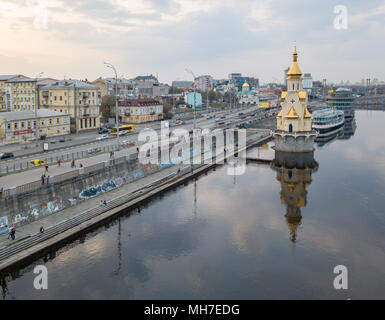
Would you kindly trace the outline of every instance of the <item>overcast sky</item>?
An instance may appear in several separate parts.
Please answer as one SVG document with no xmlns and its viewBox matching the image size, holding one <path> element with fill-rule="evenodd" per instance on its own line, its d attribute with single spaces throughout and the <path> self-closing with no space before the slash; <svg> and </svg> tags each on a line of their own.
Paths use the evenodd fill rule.
<svg viewBox="0 0 385 320">
<path fill-rule="evenodd" d="M 137 75 L 158 74 L 160 82 L 170 83 L 174 80 L 192 80 L 185 68 L 193 70 L 196 75 L 209 74 L 218 79 L 226 78 L 230 72 L 240 72 L 244 75 L 259 77 L 261 82 L 283 82 L 283 69 L 290 65 L 293 43 L 296 39 L 300 65 L 302 72 L 310 72 L 315 80 L 327 79 L 336 82 L 348 80 L 355 82 L 365 78 L 377 78 L 385 81 L 385 0 L 314 1 L 302 0 L 131 0 L 0 0 L 0 74 L 12 74 L 19 73 L 33 77 L 43 70 L 45 76 L 60 79 L 64 77 L 93 80 L 100 76 L 112 76 L 111 71 L 103 65 L 104 60 L 117 66 L 119 76 L 132 77 Z M 334 27 L 334 21 L 337 15 L 333 11 L 336 5 L 345 5 L 348 11 L 348 28 L 339 30 Z"/>
</svg>

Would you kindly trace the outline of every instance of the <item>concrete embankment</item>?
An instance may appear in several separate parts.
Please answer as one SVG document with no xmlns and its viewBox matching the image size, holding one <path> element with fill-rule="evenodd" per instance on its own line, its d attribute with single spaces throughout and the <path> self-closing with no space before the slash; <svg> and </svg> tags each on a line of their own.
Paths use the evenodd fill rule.
<svg viewBox="0 0 385 320">
<path fill-rule="evenodd" d="M 26 259 L 30 259 L 41 253 L 56 244 L 60 244 L 67 239 L 96 226 L 106 220 L 110 219 L 123 210 L 135 207 L 152 197 L 178 185 L 186 180 L 207 170 L 216 165 L 214 161 L 213 164 L 202 165 L 196 166 L 192 172 L 189 165 L 182 167 L 182 171 L 178 173 L 179 166 L 175 165 L 165 168 L 134 182 L 127 184 L 96 197 L 92 198 L 73 207 L 66 208 L 59 213 L 53 214 L 18 228 L 17 236 L 18 242 L 1 241 L 0 246 L 0 270 L 6 269 L 17 264 L 21 264 Z M 264 133 L 248 144 L 248 147 L 265 142 L 271 138 Z M 107 200 L 107 206 L 100 206 L 100 200 Z M 44 233 L 37 232 L 42 224 L 45 229 Z M 223 155 L 218 158 L 219 162 L 223 159 Z M 227 154 L 228 158 L 232 154 Z"/>
</svg>

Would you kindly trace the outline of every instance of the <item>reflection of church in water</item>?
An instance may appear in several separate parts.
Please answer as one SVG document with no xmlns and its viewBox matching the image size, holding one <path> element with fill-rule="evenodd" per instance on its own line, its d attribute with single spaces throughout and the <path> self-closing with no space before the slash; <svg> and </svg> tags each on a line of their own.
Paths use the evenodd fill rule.
<svg viewBox="0 0 385 320">
<path fill-rule="evenodd" d="M 281 185 L 281 191 L 280 195 L 281 203 L 286 206 L 286 221 L 289 228 L 291 242 L 295 243 L 297 239 L 297 234 L 302 218 L 301 209 L 307 206 L 307 189 L 312 181 L 312 173 L 318 169 L 318 164 L 314 158 L 314 152 L 294 153 L 275 151 L 275 158 L 272 163 L 272 168 L 277 172 L 277 179 Z"/>
</svg>

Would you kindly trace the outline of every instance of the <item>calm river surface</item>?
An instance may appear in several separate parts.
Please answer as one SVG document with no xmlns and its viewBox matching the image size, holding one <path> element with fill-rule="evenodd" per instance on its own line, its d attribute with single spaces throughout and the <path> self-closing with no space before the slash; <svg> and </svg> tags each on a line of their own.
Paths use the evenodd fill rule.
<svg viewBox="0 0 385 320">
<path fill-rule="evenodd" d="M 226 167 L 222 166 L 199 177 L 195 186 L 193 181 L 150 201 L 140 212 L 134 210 L 95 230 L 27 266 L 2 277 L 2 294 L 5 299 L 242 299 L 385 299 L 385 111 L 356 111 L 356 131 L 354 123 L 336 140 L 316 148 L 312 169 L 275 168 L 265 164 L 248 163 L 246 174 L 235 178 L 226 174 Z M 43 263 L 48 269 L 48 290 L 36 291 L 33 286 L 33 267 Z M 342 264 L 348 268 L 348 290 L 335 290 L 333 268 Z M 274 159 L 274 150 L 259 149 L 260 156 Z M 196 186 L 196 203 L 193 197 Z M 252 153 L 258 155 L 256 148 Z"/>
</svg>

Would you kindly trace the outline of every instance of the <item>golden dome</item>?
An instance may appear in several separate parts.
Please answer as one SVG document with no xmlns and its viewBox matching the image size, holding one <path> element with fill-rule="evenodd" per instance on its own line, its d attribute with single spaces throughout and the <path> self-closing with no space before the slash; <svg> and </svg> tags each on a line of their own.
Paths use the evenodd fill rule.
<svg viewBox="0 0 385 320">
<path fill-rule="evenodd" d="M 296 47 L 294 47 L 293 57 L 293 61 L 291 66 L 287 74 L 288 75 L 288 79 L 297 79 L 301 78 L 302 74 L 297 62 L 298 55 L 296 49 Z"/>
<path fill-rule="evenodd" d="M 242 87 L 244 88 L 245 87 L 249 87 L 249 85 L 246 80 L 245 81 Z"/>
<path fill-rule="evenodd" d="M 299 118 L 299 117 L 293 106 L 292 106 L 288 113 L 285 117 L 286 118 L 291 119 L 295 119 Z"/>
</svg>

